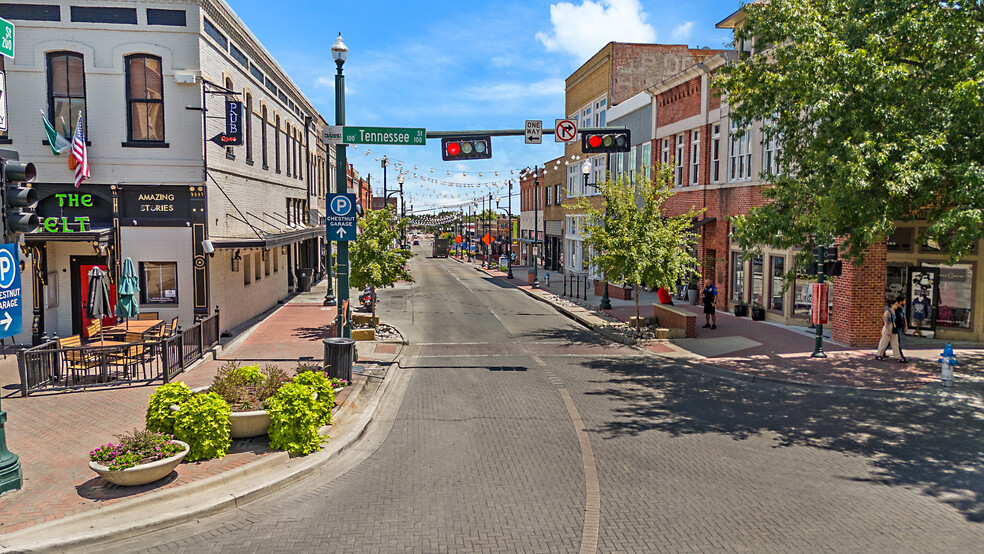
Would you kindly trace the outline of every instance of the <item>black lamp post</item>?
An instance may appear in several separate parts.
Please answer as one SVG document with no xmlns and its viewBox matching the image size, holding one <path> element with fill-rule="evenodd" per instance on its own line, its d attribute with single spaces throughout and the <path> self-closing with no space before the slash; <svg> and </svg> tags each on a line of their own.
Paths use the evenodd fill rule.
<svg viewBox="0 0 984 554">
<path fill-rule="evenodd" d="M 401 211 L 401 219 L 400 223 L 401 227 L 401 243 L 400 247 L 403 248 L 406 241 L 405 232 L 405 226 L 403 220 L 406 215 L 406 208 L 404 199 L 403 192 L 404 177 L 402 171 L 398 176 L 398 182 L 400 187 L 399 191 L 400 195 Z"/>
<path fill-rule="evenodd" d="M 340 331 L 340 336 L 351 338 L 351 309 L 349 305 L 350 287 L 349 245 L 348 241 L 338 241 L 338 277 L 337 296 L 338 305 L 342 307 L 339 311 L 337 318 L 337 327 Z M 348 49 L 344 44 L 340 32 L 337 41 L 331 48 L 331 53 L 337 67 L 335 79 L 335 97 L 336 125 L 345 125 L 344 82 L 343 65 L 347 57 Z M 335 146 L 337 163 L 336 172 L 336 193 L 347 193 L 346 154 L 346 145 L 340 144 Z"/>
<path fill-rule="evenodd" d="M 383 189 L 384 204 L 385 208 L 385 199 L 387 195 L 387 167 L 389 164 L 388 158 L 384 155 L 381 160 L 381 166 L 383 170 L 383 184 L 384 190 Z"/>
<path fill-rule="evenodd" d="M 511 252 L 513 240 L 512 229 L 511 210 L 512 180 L 508 180 L 507 210 L 508 226 L 509 231 L 506 255 L 507 257 L 507 279 L 513 279 L 514 277 L 512 269 L 512 252 Z M 498 204 L 501 199 L 497 199 L 497 206 Z"/>
<path fill-rule="evenodd" d="M 534 215 L 533 238 L 533 279 L 532 288 L 539 288 L 538 275 L 537 251 L 538 237 L 538 216 L 539 194 L 538 190 L 539 184 L 539 172 L 536 166 L 534 166 L 534 181 L 533 185 L 534 191 L 533 201 Z"/>
<path fill-rule="evenodd" d="M 599 307 L 605 310 L 610 310 L 612 307 L 610 300 L 608 289 L 608 283 L 606 277 L 603 280 L 603 292 Z M 589 186 L 588 177 L 591 171 L 591 163 L 589 160 L 585 160 L 581 167 L 583 178 L 584 187 Z M 606 215 L 607 213 L 607 198 L 606 200 Z M 597 188 L 597 184 L 596 184 L 592 185 Z"/>
</svg>

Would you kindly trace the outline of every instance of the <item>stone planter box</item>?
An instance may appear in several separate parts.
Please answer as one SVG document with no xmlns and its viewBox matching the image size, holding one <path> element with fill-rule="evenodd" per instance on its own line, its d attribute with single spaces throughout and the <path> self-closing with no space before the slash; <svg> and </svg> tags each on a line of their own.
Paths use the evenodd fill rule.
<svg viewBox="0 0 984 554">
<path fill-rule="evenodd" d="M 358 341 L 370 341 L 375 340 L 375 329 L 353 329 L 351 332 L 351 339 Z"/>
<path fill-rule="evenodd" d="M 121 470 L 112 470 L 96 462 L 90 461 L 88 466 L 103 478 L 111 483 L 121 486 L 134 486 L 147 484 L 162 479 L 171 473 L 188 453 L 190 449 L 189 444 L 176 440 L 173 441 L 183 446 L 184 450 L 176 455 L 153 462 Z"/>
<path fill-rule="evenodd" d="M 371 324 L 373 319 L 372 314 L 370 313 L 353 313 L 352 316 L 353 323 L 358 324 Z M 375 320 L 377 325 L 379 324 L 379 316 L 376 316 Z"/>
</svg>

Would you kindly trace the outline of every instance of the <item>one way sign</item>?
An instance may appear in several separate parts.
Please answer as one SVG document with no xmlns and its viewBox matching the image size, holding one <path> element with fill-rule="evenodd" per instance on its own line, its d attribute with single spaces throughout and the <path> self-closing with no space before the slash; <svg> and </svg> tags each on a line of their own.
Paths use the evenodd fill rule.
<svg viewBox="0 0 984 554">
<path fill-rule="evenodd" d="M 356 195 L 351 193 L 336 193 L 328 195 L 328 213 L 326 217 L 326 240 L 331 241 L 354 241 L 356 237 Z"/>
</svg>

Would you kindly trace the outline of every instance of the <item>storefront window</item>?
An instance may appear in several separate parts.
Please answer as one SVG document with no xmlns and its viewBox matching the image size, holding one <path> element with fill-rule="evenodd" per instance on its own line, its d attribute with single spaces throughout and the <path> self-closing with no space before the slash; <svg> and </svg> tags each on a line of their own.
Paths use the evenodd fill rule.
<svg viewBox="0 0 984 554">
<path fill-rule="evenodd" d="M 782 311 L 783 307 L 784 266 L 785 258 L 781 257 L 771 256 L 771 279 L 770 302 L 769 308 L 773 310 Z"/>
<path fill-rule="evenodd" d="M 885 295 L 886 304 L 893 302 L 900 294 L 904 294 L 906 289 L 906 282 L 908 278 L 908 266 L 890 266 L 887 267 Z"/>
<path fill-rule="evenodd" d="M 744 261 L 741 252 L 732 252 L 732 281 L 731 285 L 732 295 L 732 300 L 736 302 L 740 302 L 744 300 L 743 290 L 744 278 Z"/>
<path fill-rule="evenodd" d="M 972 289 L 973 279 L 973 265 L 969 264 L 941 265 L 923 264 L 924 267 L 939 267 L 937 319 L 937 327 L 946 327 L 967 329 L 971 328 Z"/>
<path fill-rule="evenodd" d="M 751 274 L 752 280 L 751 287 L 751 302 L 754 304 L 764 305 L 763 298 L 763 285 L 764 265 L 762 256 L 757 256 L 752 258 L 751 269 Z"/>
<path fill-rule="evenodd" d="M 140 262 L 141 290 L 141 304 L 178 304 L 177 285 L 177 262 Z"/>
<path fill-rule="evenodd" d="M 806 268 L 797 268 L 797 273 L 794 285 L 794 296 L 793 317 L 799 317 L 808 318 L 810 315 L 812 296 L 811 295 L 811 284 L 815 281 L 815 277 L 805 274 Z"/>
<path fill-rule="evenodd" d="M 912 248 L 915 231 L 915 228 L 897 228 L 887 240 L 887 250 L 891 252 L 911 252 Z"/>
</svg>

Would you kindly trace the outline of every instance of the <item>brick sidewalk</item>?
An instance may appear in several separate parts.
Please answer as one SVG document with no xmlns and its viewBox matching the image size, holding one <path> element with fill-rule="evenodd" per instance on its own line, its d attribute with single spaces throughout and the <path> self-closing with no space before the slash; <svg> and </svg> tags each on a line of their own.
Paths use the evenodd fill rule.
<svg viewBox="0 0 984 554">
<path fill-rule="evenodd" d="M 811 358 L 816 338 L 808 334 L 813 330 L 736 317 L 729 313 L 718 311 L 716 329 L 702 328 L 704 321 L 701 307 L 687 304 L 676 305 L 698 315 L 697 338 L 655 342 L 644 346 L 651 352 L 670 357 L 697 360 L 701 363 L 731 372 L 774 380 L 888 391 L 935 391 L 939 389 L 939 365 L 936 361 L 941 353 L 943 341 L 920 340 L 910 337 L 903 340 L 903 350 L 911 363 L 901 365 L 893 360 L 875 361 L 873 349 L 848 348 L 825 339 L 823 345 L 828 358 Z M 956 390 L 984 399 L 984 348 L 956 348 L 959 361 Z M 600 299 L 589 289 L 587 303 L 600 312 L 624 322 L 636 314 L 634 301 L 612 300 L 613 310 L 596 309 Z M 506 279 L 506 273 L 496 269 L 483 271 L 491 276 L 527 290 L 533 290 L 527 283 L 528 268 L 513 266 L 514 279 Z M 549 287 L 544 284 L 544 272 L 542 268 L 538 272 L 542 289 L 559 296 L 563 295 L 563 281 L 553 278 Z M 657 302 L 655 293 L 645 291 L 640 297 L 640 314 L 652 315 L 652 303 Z"/>
<path fill-rule="evenodd" d="M 143 427 L 148 398 L 160 383 L 151 385 L 69 392 L 40 392 L 24 399 L 9 385 L 3 388 L 2 409 L 8 413 L 7 442 L 9 449 L 20 457 L 24 479 L 23 489 L 0 496 L 0 535 L 158 490 L 185 485 L 257 460 L 271 453 L 267 436 L 234 441 L 228 455 L 218 460 L 184 463 L 166 480 L 142 487 L 117 487 L 94 475 L 88 467 L 88 451 L 113 440 L 115 434 Z M 245 364 L 275 365 L 292 372 L 301 360 L 319 364 L 323 356 L 322 339 L 327 337 L 327 325 L 335 316 L 335 308 L 316 304 L 288 303 L 262 321 L 244 341 L 220 354 L 218 359 L 203 363 L 176 378 L 193 388 L 210 384 L 217 370 L 231 360 Z M 393 360 L 398 352 L 395 344 L 366 342 L 358 344 L 360 363 Z M 9 356 L 0 365 L 2 383 L 18 383 L 16 359 Z M 344 404 L 350 388 L 338 394 L 337 404 Z"/>
</svg>

